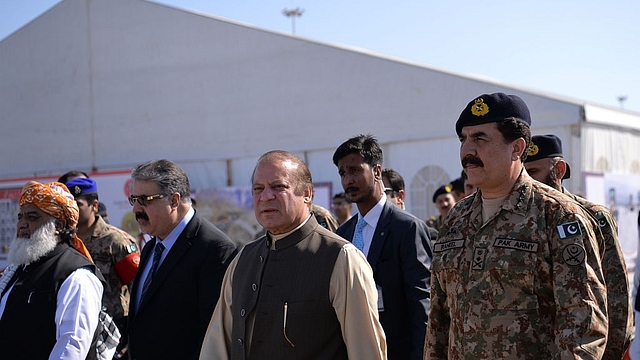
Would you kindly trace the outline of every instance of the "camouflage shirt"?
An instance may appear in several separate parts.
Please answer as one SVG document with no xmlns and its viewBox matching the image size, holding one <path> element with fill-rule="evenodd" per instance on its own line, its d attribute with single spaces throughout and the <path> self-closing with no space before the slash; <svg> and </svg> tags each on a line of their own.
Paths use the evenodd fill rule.
<svg viewBox="0 0 640 360">
<path fill-rule="evenodd" d="M 596 218 L 604 239 L 605 247 L 604 256 L 602 260 L 603 272 L 607 290 L 607 305 L 609 324 L 608 340 L 603 359 L 619 360 L 623 357 L 625 350 L 629 347 L 633 330 L 633 315 L 626 264 L 617 236 L 617 224 L 609 209 L 605 206 L 593 203 L 569 192 L 563 188 L 563 193 L 572 198 L 581 205 Z"/>
<path fill-rule="evenodd" d="M 439 215 L 428 218 L 426 221 L 425 219 L 425 221 L 428 226 L 435 229 L 439 231 L 442 226 L 444 218 L 441 216 Z"/>
<path fill-rule="evenodd" d="M 131 235 L 116 227 L 108 224 L 98 215 L 96 215 L 96 222 L 94 225 L 92 235 L 89 240 L 83 239 L 84 242 L 96 265 L 100 270 L 106 281 L 103 296 L 103 307 L 106 307 L 106 312 L 112 316 L 114 320 L 118 320 L 128 315 L 131 282 L 128 284 L 123 283 L 120 277 L 113 266 L 132 253 L 139 253 L 135 240 Z"/>
<path fill-rule="evenodd" d="M 330 211 L 316 204 L 312 204 L 311 210 L 319 224 L 329 230 L 335 233 L 338 227 L 337 221 Z"/>
<path fill-rule="evenodd" d="M 604 352 L 607 332 L 606 293 L 600 259 L 603 250 L 596 237 L 595 231 L 599 231 L 595 220 L 571 199 L 559 192 L 533 180 L 525 172 L 518 180 L 499 211 L 483 225 L 481 190 L 459 202 L 447 215 L 434 247 L 432 270 L 431 307 L 425 345 L 425 359 L 599 359 Z"/>
</svg>

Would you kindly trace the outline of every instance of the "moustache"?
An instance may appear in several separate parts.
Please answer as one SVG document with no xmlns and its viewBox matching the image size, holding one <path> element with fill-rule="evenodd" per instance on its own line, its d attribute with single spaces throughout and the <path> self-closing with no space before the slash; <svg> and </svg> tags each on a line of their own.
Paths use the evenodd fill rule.
<svg viewBox="0 0 640 360">
<path fill-rule="evenodd" d="M 345 193 L 348 193 L 354 191 L 358 191 L 358 188 L 353 186 L 348 186 L 350 187 L 345 188 Z"/>
<path fill-rule="evenodd" d="M 147 214 L 146 213 L 138 212 L 139 213 L 135 213 L 135 219 L 138 220 L 140 219 L 148 221 L 149 219 Z"/>
<path fill-rule="evenodd" d="M 462 160 L 462 167 L 464 168 L 469 164 L 478 166 L 483 167 L 484 167 L 484 165 L 482 161 L 478 158 L 471 155 L 466 155 Z"/>
</svg>

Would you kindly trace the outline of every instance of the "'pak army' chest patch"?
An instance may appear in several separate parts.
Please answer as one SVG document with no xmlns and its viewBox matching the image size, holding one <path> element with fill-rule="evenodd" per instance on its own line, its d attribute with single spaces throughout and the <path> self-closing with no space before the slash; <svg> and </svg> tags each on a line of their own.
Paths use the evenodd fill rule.
<svg viewBox="0 0 640 360">
<path fill-rule="evenodd" d="M 562 254 L 562 258 L 565 263 L 570 266 L 576 266 L 581 264 L 585 261 L 586 255 L 585 248 L 578 244 L 569 244 L 563 249 Z"/>
<path fill-rule="evenodd" d="M 582 235 L 579 223 L 576 221 L 573 222 L 566 223 L 557 226 L 557 230 L 559 235 L 561 239 L 571 238 L 572 237 Z"/>
<path fill-rule="evenodd" d="M 511 249 L 524 251 L 529 252 L 534 252 L 532 253 L 538 252 L 538 248 L 539 244 L 534 242 L 518 240 L 514 239 L 496 238 L 493 245 L 496 247 L 507 248 Z"/>
</svg>

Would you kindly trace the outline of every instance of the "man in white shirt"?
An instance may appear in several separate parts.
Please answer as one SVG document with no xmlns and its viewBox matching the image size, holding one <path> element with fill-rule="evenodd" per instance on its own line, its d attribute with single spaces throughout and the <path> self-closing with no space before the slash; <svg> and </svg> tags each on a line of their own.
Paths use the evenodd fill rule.
<svg viewBox="0 0 640 360">
<path fill-rule="evenodd" d="M 97 353 L 96 349 L 97 333 L 103 288 L 102 277 L 91 260 L 82 242 L 75 234 L 78 217 L 78 206 L 64 184 L 28 182 L 22 189 L 16 236 L 10 247 L 9 258 L 11 264 L 0 279 L 0 346 L 3 350 L 3 358 L 16 359 L 62 359 L 69 360 L 96 359 Z"/>
<path fill-rule="evenodd" d="M 377 140 L 371 135 L 362 134 L 351 138 L 340 145 L 333 154 L 333 161 L 337 168 L 345 194 L 357 206 L 358 214 L 354 216 L 337 230 L 336 234 L 350 241 L 363 252 L 372 268 L 378 295 L 377 307 L 380 321 L 387 339 L 389 360 L 422 360 L 427 320 L 430 306 L 430 266 L 432 254 L 428 227 L 425 222 L 388 201 L 383 180 L 383 152 Z"/>
</svg>

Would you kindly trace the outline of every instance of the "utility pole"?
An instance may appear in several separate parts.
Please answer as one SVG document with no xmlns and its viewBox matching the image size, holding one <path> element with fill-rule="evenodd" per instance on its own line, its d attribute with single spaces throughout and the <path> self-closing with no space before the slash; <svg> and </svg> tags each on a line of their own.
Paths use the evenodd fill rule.
<svg viewBox="0 0 640 360">
<path fill-rule="evenodd" d="M 292 18 L 292 34 L 295 34 L 295 18 L 298 17 L 302 16 L 304 9 L 296 8 L 291 10 L 285 9 L 282 11 L 285 16 Z"/>
<path fill-rule="evenodd" d="M 624 109 L 624 103 L 627 99 L 627 96 L 625 95 L 621 96 L 620 96 L 617 98 L 620 104 L 620 108 L 623 109 Z"/>
</svg>

